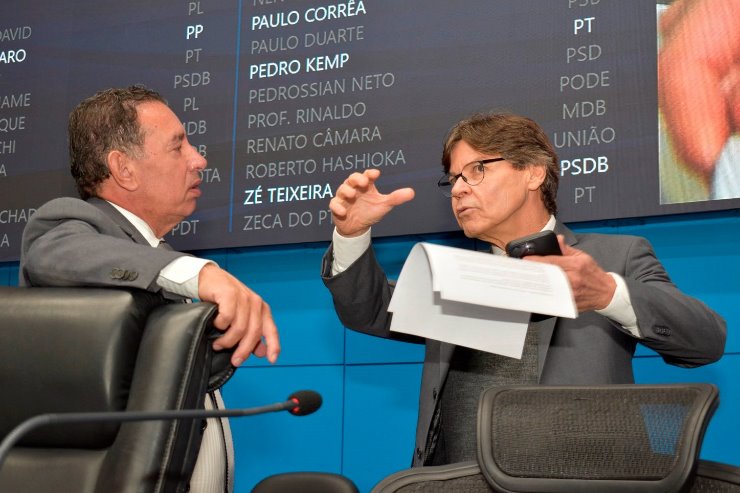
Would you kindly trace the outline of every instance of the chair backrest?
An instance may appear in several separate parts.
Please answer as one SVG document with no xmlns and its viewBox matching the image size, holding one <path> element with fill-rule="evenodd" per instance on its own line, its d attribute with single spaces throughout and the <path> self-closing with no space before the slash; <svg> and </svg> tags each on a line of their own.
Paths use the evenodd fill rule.
<svg viewBox="0 0 740 493">
<path fill-rule="evenodd" d="M 0 391 L 4 398 L 0 411 L 0 439 L 25 419 L 44 413 L 112 411 L 149 411 L 202 408 L 204 396 L 209 386 L 218 386 L 226 381 L 233 371 L 225 354 L 214 361 L 209 340 L 216 332 L 211 323 L 216 310 L 213 304 L 167 304 L 159 297 L 148 292 L 105 289 L 39 288 L 0 288 Z M 154 492 L 185 491 L 200 446 L 202 424 L 200 420 L 134 422 L 122 424 L 88 424 L 42 427 L 28 434 L 12 449 L 0 471 L 0 491 L 26 492 L 37 491 L 76 492 Z"/>
<path fill-rule="evenodd" d="M 641 492 L 688 491 L 691 486 L 704 433 L 718 402 L 718 388 L 709 384 L 561 386 L 513 386 L 488 389 L 481 394 L 478 412 L 478 462 L 411 469 L 399 472 L 383 480 L 373 489 L 373 493 L 428 491 L 514 492 Z"/>
<path fill-rule="evenodd" d="M 251 493 L 360 493 L 356 486 L 350 479 L 338 474 L 318 472 L 292 472 L 272 475 L 265 478 L 255 485 Z"/>
<path fill-rule="evenodd" d="M 710 461 L 700 460 L 691 490 L 692 493 L 740 493 L 740 467 Z"/>
<path fill-rule="evenodd" d="M 709 384 L 617 385 L 586 387 L 563 387 L 535 386 L 487 389 L 481 396 L 479 407 L 478 434 L 481 469 L 491 484 L 509 491 L 550 492 L 599 491 L 604 493 L 624 491 L 626 485 L 634 492 L 663 491 L 682 491 L 693 474 L 706 427 L 718 403 L 718 388 Z"/>
</svg>

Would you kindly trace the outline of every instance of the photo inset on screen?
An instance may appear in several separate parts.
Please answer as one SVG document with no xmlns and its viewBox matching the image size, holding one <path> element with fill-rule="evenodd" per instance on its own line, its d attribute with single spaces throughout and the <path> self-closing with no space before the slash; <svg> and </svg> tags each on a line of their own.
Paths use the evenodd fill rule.
<svg viewBox="0 0 740 493">
<path fill-rule="evenodd" d="M 661 204 L 667 204 L 740 198 L 740 2 L 732 0 L 678 0 L 658 3 L 658 78 L 660 138 L 659 153 Z"/>
</svg>

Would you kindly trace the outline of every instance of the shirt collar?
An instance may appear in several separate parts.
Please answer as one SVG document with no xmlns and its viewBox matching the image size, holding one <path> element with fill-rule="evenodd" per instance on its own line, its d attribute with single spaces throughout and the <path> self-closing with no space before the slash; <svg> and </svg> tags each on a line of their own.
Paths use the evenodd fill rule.
<svg viewBox="0 0 740 493">
<path fill-rule="evenodd" d="M 148 224 L 141 218 L 129 211 L 112 202 L 108 201 L 117 210 L 128 220 L 145 239 L 152 247 L 157 247 L 162 240 L 156 236 Z"/>
</svg>

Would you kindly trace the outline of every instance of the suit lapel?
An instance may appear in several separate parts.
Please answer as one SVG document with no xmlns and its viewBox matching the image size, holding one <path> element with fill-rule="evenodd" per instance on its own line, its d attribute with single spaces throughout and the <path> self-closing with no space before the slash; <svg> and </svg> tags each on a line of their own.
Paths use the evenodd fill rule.
<svg viewBox="0 0 740 493">
<path fill-rule="evenodd" d="M 535 315 L 534 315 L 530 322 L 528 330 L 536 330 L 538 337 L 538 379 L 541 380 L 543 370 L 549 347 L 557 320 L 557 317 L 551 316 L 539 318 Z"/>
<path fill-rule="evenodd" d="M 538 336 L 538 375 L 541 382 L 542 373 L 551 341 L 558 318 L 553 316 L 547 317 L 534 315 L 530 323 L 529 330 L 537 330 Z M 572 246 L 578 243 L 578 239 L 572 231 L 560 222 L 557 221 L 554 228 L 554 232 L 559 235 L 563 235 L 567 245 Z"/>
<path fill-rule="evenodd" d="M 558 235 L 563 235 L 565 239 L 566 245 L 572 246 L 578 243 L 577 237 L 575 235 L 571 230 L 561 223 L 557 221 L 554 228 L 554 232 Z"/>
</svg>

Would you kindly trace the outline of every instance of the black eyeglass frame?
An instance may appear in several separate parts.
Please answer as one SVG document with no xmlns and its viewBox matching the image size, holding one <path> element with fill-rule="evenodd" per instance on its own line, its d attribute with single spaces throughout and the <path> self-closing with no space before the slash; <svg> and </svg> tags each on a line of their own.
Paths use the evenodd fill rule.
<svg viewBox="0 0 740 493">
<path fill-rule="evenodd" d="M 467 177 L 465 177 L 462 171 L 455 175 L 453 175 L 446 173 L 438 180 L 437 185 L 442 194 L 447 197 L 451 197 L 451 192 L 452 188 L 459 178 L 462 178 L 469 186 L 476 186 L 482 182 L 485 177 L 485 169 L 484 167 L 483 175 L 480 181 L 476 183 L 470 183 Z M 492 158 L 474 161 L 467 164 L 462 168 L 464 169 L 473 164 L 482 165 L 507 160 L 503 157 L 496 158 Z"/>
</svg>

